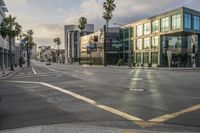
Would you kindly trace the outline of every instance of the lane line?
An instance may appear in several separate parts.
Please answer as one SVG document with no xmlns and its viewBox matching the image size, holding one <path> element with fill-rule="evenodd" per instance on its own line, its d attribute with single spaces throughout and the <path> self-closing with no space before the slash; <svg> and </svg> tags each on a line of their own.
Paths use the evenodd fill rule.
<svg viewBox="0 0 200 133">
<path fill-rule="evenodd" d="M 171 114 L 166 114 L 162 116 L 157 117 L 149 120 L 149 122 L 153 122 L 160 123 L 164 122 L 177 117 L 186 113 L 189 113 L 195 111 L 200 110 L 200 104 L 198 104 L 193 106 L 192 106 L 188 108 L 182 110 Z"/>
<path fill-rule="evenodd" d="M 9 82 L 21 83 L 36 84 L 40 84 L 44 86 L 49 87 L 55 90 L 57 90 L 64 93 L 69 95 L 73 97 L 86 102 L 96 107 L 109 112 L 114 114 L 131 121 L 136 124 L 142 127 L 146 126 L 147 123 L 142 119 L 140 118 L 126 113 L 113 108 L 105 105 L 99 104 L 95 101 L 86 97 L 80 95 L 71 91 L 55 86 L 47 83 L 42 82 L 38 82 L 22 81 L 6 81 Z"/>
<path fill-rule="evenodd" d="M 95 101 L 86 97 L 80 95 L 71 91 L 67 90 L 64 89 L 47 83 L 42 82 L 38 82 L 22 81 L 15 81 L 5 80 L 5 82 L 21 83 L 32 84 L 39 84 L 59 91 L 69 95 L 73 97 L 86 102 L 96 107 L 114 114 L 131 121 L 136 124 L 143 128 L 151 127 L 159 124 L 169 120 L 177 117 L 181 115 L 195 111 L 200 110 L 200 104 L 195 105 L 182 110 L 174 113 L 169 114 L 165 114 L 165 115 L 153 118 L 147 121 L 144 120 L 140 118 L 126 113 L 113 108 L 105 105 L 99 104 Z"/>
<path fill-rule="evenodd" d="M 35 75 L 37 74 L 37 73 L 33 67 L 32 66 L 32 70 Z"/>
</svg>

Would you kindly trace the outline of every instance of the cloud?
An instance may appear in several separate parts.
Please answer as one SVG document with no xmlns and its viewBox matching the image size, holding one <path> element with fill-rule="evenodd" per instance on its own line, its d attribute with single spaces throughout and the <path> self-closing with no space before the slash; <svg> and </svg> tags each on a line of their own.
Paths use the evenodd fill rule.
<svg viewBox="0 0 200 133">
<path fill-rule="evenodd" d="M 53 45 L 52 39 L 55 37 L 60 36 L 63 43 L 64 32 L 63 28 L 65 24 L 78 24 L 78 19 L 83 16 L 87 18 L 89 23 L 95 24 L 95 29 L 97 30 L 105 24 L 105 20 L 102 19 L 102 15 L 103 9 L 102 4 L 104 0 L 73 0 L 75 1 L 69 0 L 5 0 L 6 3 L 10 12 L 15 15 L 23 26 L 24 30 L 33 29 L 35 33 L 34 37 L 36 42 L 40 45 L 48 45 L 46 44 Z M 115 0 L 116 5 L 116 9 L 115 9 L 113 18 L 110 23 L 111 25 L 115 22 L 118 23 L 127 24 L 142 18 L 150 17 L 169 10 L 183 6 L 199 10 L 200 0 Z"/>
</svg>

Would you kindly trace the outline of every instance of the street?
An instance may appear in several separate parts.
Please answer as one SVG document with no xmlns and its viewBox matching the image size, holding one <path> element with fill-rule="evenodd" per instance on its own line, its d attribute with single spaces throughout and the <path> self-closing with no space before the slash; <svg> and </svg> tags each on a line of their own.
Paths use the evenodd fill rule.
<svg viewBox="0 0 200 133">
<path fill-rule="evenodd" d="M 174 131 L 180 131 L 178 132 L 189 131 L 200 132 L 200 71 L 184 70 L 175 71 L 163 70 L 133 69 L 128 69 L 96 67 L 83 67 L 76 65 L 54 64 L 48 66 L 43 63 L 33 60 L 30 68 L 25 67 L 14 75 L 6 79 L 0 81 L 0 95 L 2 99 L 0 103 L 0 130 L 40 125 L 47 125 L 63 123 L 67 123 L 84 125 L 88 125 L 126 129 L 134 129 Z"/>
</svg>

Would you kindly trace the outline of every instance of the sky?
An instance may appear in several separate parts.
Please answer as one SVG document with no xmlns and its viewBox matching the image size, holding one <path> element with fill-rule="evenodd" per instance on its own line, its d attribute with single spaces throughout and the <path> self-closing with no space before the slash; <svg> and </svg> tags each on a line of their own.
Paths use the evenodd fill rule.
<svg viewBox="0 0 200 133">
<path fill-rule="evenodd" d="M 54 45 L 52 40 L 57 37 L 59 37 L 62 39 L 62 43 L 61 47 L 64 48 L 64 25 L 71 24 L 78 24 L 78 19 L 83 16 L 87 18 L 88 22 L 95 25 L 95 30 L 97 30 L 104 25 L 105 21 L 102 18 L 103 7 L 102 4 L 105 0 L 4 0 L 6 4 L 10 15 L 17 17 L 17 22 L 22 25 L 24 31 L 31 29 L 34 31 L 34 42 L 38 44 L 38 46 L 45 45 L 49 45 L 53 47 Z M 111 25 L 114 23 L 127 24 L 142 18 L 150 17 L 169 10 L 183 6 L 191 8 L 200 11 L 200 0 L 115 0 L 116 8 L 114 12 L 112 22 L 111 20 Z"/>
</svg>

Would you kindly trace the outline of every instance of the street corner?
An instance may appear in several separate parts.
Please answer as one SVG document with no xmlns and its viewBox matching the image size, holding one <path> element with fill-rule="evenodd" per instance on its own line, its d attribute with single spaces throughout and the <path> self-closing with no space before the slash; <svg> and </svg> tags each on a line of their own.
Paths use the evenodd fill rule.
<svg viewBox="0 0 200 133">
<path fill-rule="evenodd" d="M 0 80 L 3 80 L 8 78 L 14 75 L 22 70 L 22 68 L 16 68 L 16 69 L 12 71 L 8 71 L 4 73 L 6 74 L 1 73 L 0 78 Z"/>
</svg>

